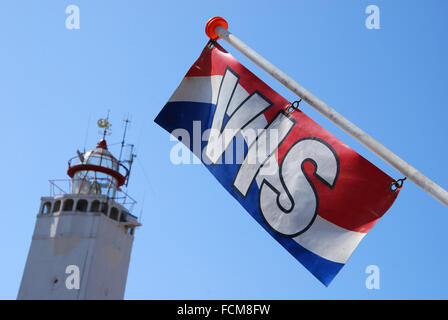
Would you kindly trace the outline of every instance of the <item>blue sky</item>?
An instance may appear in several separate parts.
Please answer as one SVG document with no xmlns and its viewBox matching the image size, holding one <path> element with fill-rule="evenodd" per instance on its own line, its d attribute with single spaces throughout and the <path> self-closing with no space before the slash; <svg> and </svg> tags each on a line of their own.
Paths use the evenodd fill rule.
<svg viewBox="0 0 448 320">
<path fill-rule="evenodd" d="M 93 147 L 100 137 L 94 123 L 110 109 L 114 129 L 108 143 L 120 142 L 122 130 L 121 121 L 128 112 L 133 120 L 128 139 L 137 145 L 138 157 L 128 191 L 140 202 L 133 214 L 143 213 L 143 226 L 136 233 L 125 298 L 130 299 L 446 299 L 448 257 L 446 253 L 448 210 L 408 180 L 393 206 L 364 239 L 332 284 L 327 289 L 266 233 L 222 187 L 203 165 L 172 165 L 168 155 L 173 145 L 167 133 L 152 122 L 208 41 L 203 29 L 207 20 L 216 14 L 225 17 L 232 32 L 320 98 L 443 187 L 448 187 L 446 139 L 448 135 L 446 97 L 448 75 L 446 30 L 448 26 L 446 1 L 195 1 L 41 1 L 5 0 L 0 3 L 0 121 L 2 182 L 0 189 L 2 203 L 0 289 L 0 299 L 16 299 L 41 197 L 49 194 L 48 178 L 66 178 L 67 160 L 84 147 L 87 133 L 87 147 Z M 301 110 L 392 177 L 401 178 L 400 174 L 304 103 Z M 220 44 L 275 90 L 291 101 L 296 99 L 293 94 L 224 42 Z M 80 7 L 80 30 L 69 30 L 65 27 L 66 7 L 72 3 Z M 370 3 L 380 7 L 380 30 L 367 30 L 365 9 Z M 381 273 L 380 290 L 368 290 L 365 285 L 368 265 L 377 265 Z"/>
</svg>

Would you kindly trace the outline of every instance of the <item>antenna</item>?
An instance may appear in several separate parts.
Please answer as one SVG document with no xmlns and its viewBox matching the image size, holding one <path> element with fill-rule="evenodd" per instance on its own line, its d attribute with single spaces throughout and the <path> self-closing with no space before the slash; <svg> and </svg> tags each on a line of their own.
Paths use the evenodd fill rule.
<svg viewBox="0 0 448 320">
<path fill-rule="evenodd" d="M 131 121 L 129 115 L 127 115 L 124 121 L 124 130 L 121 144 L 121 148 L 120 152 L 119 161 L 120 162 L 125 162 L 129 164 L 128 179 L 127 177 L 126 183 L 126 187 L 128 186 L 130 174 L 131 174 L 132 165 L 135 157 L 136 157 L 136 154 L 134 154 L 134 144 L 126 144 L 126 137 L 128 129 L 129 124 L 130 125 Z M 129 146 L 130 148 L 130 157 L 128 160 L 124 160 L 122 161 L 123 151 L 123 150 L 125 146 Z"/>
<path fill-rule="evenodd" d="M 141 208 L 138 220 L 141 224 L 143 212 L 145 200 L 146 192 L 144 192 L 143 196 L 142 205 L 141 203 Z"/>
<path fill-rule="evenodd" d="M 84 154 L 86 151 L 86 146 L 87 144 L 89 131 L 91 118 L 91 113 L 89 113 L 88 119 L 86 132 L 84 144 Z"/>
<path fill-rule="evenodd" d="M 135 157 L 137 157 L 137 155 L 133 153 L 134 147 L 134 145 L 132 144 L 130 144 L 131 149 L 131 153 L 130 158 L 128 161 L 129 165 L 129 171 L 128 178 L 126 182 L 126 187 L 128 186 L 130 174 L 131 174 L 132 165 Z"/>
<path fill-rule="evenodd" d="M 125 145 L 125 140 L 127 132 L 127 128 L 128 126 L 131 122 L 129 118 L 129 116 L 128 115 L 124 121 L 123 119 L 124 123 L 124 129 L 123 136 L 121 144 L 121 148 L 120 152 L 119 161 L 121 161 L 123 150 L 123 149 Z"/>
</svg>

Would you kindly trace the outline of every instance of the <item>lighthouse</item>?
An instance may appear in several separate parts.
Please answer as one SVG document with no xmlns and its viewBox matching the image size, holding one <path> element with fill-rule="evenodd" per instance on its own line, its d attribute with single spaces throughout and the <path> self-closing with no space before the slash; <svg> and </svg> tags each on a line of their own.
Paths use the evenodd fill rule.
<svg viewBox="0 0 448 320">
<path fill-rule="evenodd" d="M 73 300 L 96 299 L 123 299 L 124 295 L 132 246 L 136 228 L 141 226 L 136 216 L 131 213 L 136 201 L 124 191 L 129 181 L 129 175 L 134 155 L 131 148 L 130 158 L 122 162 L 121 158 L 124 145 L 124 134 L 119 160 L 109 151 L 106 139 L 106 134 L 110 126 L 107 119 L 101 119 L 98 123 L 104 130 L 103 137 L 92 150 L 79 153 L 68 161 L 68 179 L 50 180 L 51 191 L 49 196 L 42 197 L 38 211 L 33 235 L 17 299 L 68 299 Z"/>
</svg>

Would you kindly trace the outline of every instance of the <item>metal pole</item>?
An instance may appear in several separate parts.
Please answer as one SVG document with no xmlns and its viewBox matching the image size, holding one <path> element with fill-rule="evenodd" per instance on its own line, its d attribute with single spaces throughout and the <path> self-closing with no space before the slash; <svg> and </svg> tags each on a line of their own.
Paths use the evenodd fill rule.
<svg viewBox="0 0 448 320">
<path fill-rule="evenodd" d="M 282 71 L 276 67 L 227 30 L 227 22 L 218 16 L 209 20 L 206 27 L 206 31 L 209 36 L 217 35 L 243 54 L 265 71 L 306 102 L 370 150 L 421 188 L 443 204 L 448 207 L 448 192 L 435 183 L 405 161 L 392 152 L 348 120 L 299 84 Z"/>
</svg>

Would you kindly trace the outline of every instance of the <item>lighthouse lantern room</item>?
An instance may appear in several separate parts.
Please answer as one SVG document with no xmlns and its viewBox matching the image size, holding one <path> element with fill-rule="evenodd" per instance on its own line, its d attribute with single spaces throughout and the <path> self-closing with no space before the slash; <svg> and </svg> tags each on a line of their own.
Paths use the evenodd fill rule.
<svg viewBox="0 0 448 320">
<path fill-rule="evenodd" d="M 130 171 L 108 151 L 106 140 L 103 138 L 94 149 L 83 154 L 80 153 L 69 160 L 69 168 L 67 173 L 72 179 L 72 187 L 71 189 L 73 194 L 88 194 L 105 195 L 111 198 L 115 197 L 117 189 L 126 183 Z"/>
</svg>

